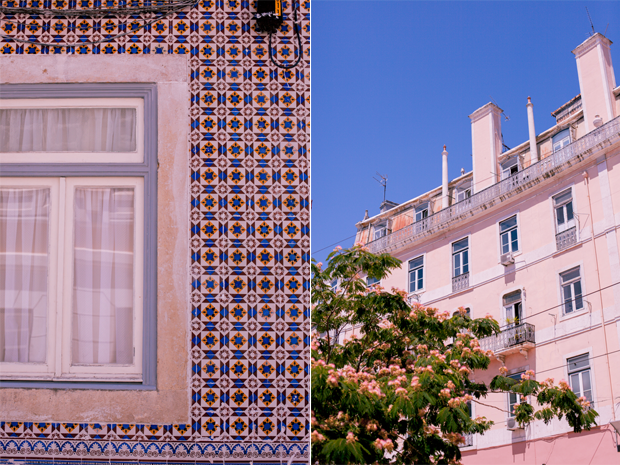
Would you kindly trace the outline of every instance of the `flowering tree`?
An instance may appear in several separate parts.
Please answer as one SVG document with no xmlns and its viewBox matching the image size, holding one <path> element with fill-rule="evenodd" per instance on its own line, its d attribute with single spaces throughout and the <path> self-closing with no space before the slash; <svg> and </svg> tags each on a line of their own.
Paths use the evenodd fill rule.
<svg viewBox="0 0 620 465">
<path fill-rule="evenodd" d="M 551 378 L 539 383 L 531 371 L 526 372 L 519 382 L 507 377 L 505 367 L 488 385 L 470 380 L 473 371 L 488 369 L 493 352 L 480 349 L 479 339 L 499 332 L 499 324 L 489 315 L 481 319 L 470 319 L 463 308 L 456 316 L 417 304 L 409 305 L 405 291 L 394 289 L 387 291 L 378 286 L 367 287 L 362 275 L 382 279 L 400 265 L 400 261 L 386 254 L 374 255 L 358 245 L 348 250 L 337 249 L 328 256 L 328 266 L 313 262 L 312 317 L 314 329 L 312 345 L 312 461 L 318 464 L 368 464 L 459 463 L 461 456 L 459 446 L 467 433 L 484 433 L 494 424 L 484 417 L 470 418 L 468 402 L 479 402 L 491 392 L 511 392 L 520 394 L 522 402 L 515 407 L 515 420 L 524 426 L 536 419 L 549 423 L 553 417 L 566 418 L 575 432 L 590 428 L 598 415 L 583 397 L 578 398 L 563 380 L 557 386 Z M 339 344 L 338 339 L 345 328 L 355 328 L 352 335 Z M 335 289 L 331 285 L 336 279 L 339 283 Z"/>
</svg>

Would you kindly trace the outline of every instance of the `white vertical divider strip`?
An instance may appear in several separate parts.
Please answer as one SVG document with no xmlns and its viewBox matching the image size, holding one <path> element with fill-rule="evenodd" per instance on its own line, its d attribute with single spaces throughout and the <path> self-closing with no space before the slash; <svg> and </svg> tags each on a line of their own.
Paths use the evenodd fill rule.
<svg viewBox="0 0 620 465">
<path fill-rule="evenodd" d="M 600 42 L 597 46 L 597 49 L 599 57 L 600 70 L 602 75 L 603 87 L 605 102 L 609 120 L 614 118 L 613 114 L 611 97 L 612 97 L 611 89 L 609 85 L 607 73 L 605 67 L 605 61 L 604 54 L 602 49 L 602 45 Z"/>
<path fill-rule="evenodd" d="M 63 363 L 62 356 L 63 329 L 65 313 L 64 308 L 66 297 L 64 294 L 64 287 L 65 245 L 66 223 L 66 202 L 67 198 L 66 191 L 66 177 L 60 177 L 59 182 L 59 187 L 57 211 L 58 237 L 56 242 L 50 244 L 50 247 L 57 247 L 58 254 L 57 257 L 57 281 L 56 292 L 57 296 L 56 303 L 56 330 L 54 334 L 55 339 L 54 344 L 54 370 L 56 378 L 61 376 Z"/>
</svg>

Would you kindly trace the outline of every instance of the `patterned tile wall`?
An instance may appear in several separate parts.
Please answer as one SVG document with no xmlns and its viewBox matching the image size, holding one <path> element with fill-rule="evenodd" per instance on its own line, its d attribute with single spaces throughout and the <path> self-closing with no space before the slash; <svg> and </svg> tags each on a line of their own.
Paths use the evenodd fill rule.
<svg viewBox="0 0 620 465">
<path fill-rule="evenodd" d="M 191 233 L 191 310 L 192 340 L 191 425 L 164 425 L 0 422 L 0 455 L 6 458 L 43 457 L 170 460 L 255 460 L 296 456 L 303 461 L 308 457 L 309 419 L 309 206 L 309 3 L 305 0 L 298 4 L 303 46 L 302 63 L 289 71 L 270 64 L 267 37 L 254 32 L 254 4 L 237 0 L 202 0 L 190 9 L 162 19 L 154 15 L 107 17 L 95 19 L 29 16 L 0 16 L 0 51 L 4 54 L 147 54 L 190 54 L 191 90 L 191 213 L 188 223 Z M 277 60 L 293 62 L 297 51 L 290 1 L 283 2 L 288 16 L 272 43 Z M 39 42 L 65 42 L 76 46 L 65 48 L 20 43 L 7 37 Z M 109 43 L 79 45 L 128 32 Z M 40 6 L 43 1 L 29 0 L 19 5 Z M 61 7 L 65 0 L 52 0 L 53 7 Z"/>
</svg>

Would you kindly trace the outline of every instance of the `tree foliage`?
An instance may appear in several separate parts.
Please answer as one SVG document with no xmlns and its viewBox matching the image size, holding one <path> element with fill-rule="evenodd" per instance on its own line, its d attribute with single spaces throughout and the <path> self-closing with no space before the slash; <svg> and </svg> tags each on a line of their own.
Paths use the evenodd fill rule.
<svg viewBox="0 0 620 465">
<path fill-rule="evenodd" d="M 515 407 L 515 420 L 524 426 L 535 420 L 549 421 L 553 418 L 565 418 L 576 432 L 593 427 L 597 414 L 583 397 L 578 398 L 563 380 L 557 386 L 551 378 L 539 383 L 531 371 L 526 372 L 520 381 L 507 377 L 503 367 L 489 384 L 471 381 L 474 370 L 488 370 L 493 352 L 480 349 L 479 339 L 500 332 L 499 324 L 490 316 L 472 320 L 463 309 L 453 317 L 436 309 L 408 303 L 406 292 L 396 289 L 387 291 L 378 286 L 367 287 L 362 275 L 382 280 L 401 262 L 387 254 L 375 255 L 357 245 L 348 250 L 337 249 L 329 255 L 326 268 L 313 261 L 312 300 L 313 339 L 312 344 L 312 461 L 318 464 L 375 464 L 458 463 L 461 457 L 459 446 L 464 442 L 464 434 L 484 433 L 494 424 L 484 417 L 470 418 L 468 402 L 478 402 L 492 392 L 513 392 L 521 395 L 522 403 Z M 340 344 L 336 343 L 344 328 L 355 328 L 354 335 Z M 337 289 L 331 286 L 337 280 Z"/>
</svg>

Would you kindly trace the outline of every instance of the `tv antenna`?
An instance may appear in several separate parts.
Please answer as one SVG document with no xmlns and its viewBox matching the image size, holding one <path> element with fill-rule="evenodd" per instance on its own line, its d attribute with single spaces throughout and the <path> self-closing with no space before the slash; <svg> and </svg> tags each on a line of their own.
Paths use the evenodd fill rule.
<svg viewBox="0 0 620 465">
<path fill-rule="evenodd" d="M 507 122 L 508 120 L 509 122 L 510 118 L 502 109 L 502 114 Z M 494 100 L 492 96 L 489 96 L 492 102 L 499 108 L 499 106 L 495 100 Z"/>
<path fill-rule="evenodd" d="M 592 33 L 589 34 L 592 35 L 595 33 L 595 28 L 594 28 L 592 20 L 588 9 L 586 5 L 586 11 L 591 25 Z"/>
<path fill-rule="evenodd" d="M 379 184 L 383 186 L 383 202 L 387 201 L 386 200 L 386 195 L 387 181 L 388 179 L 387 175 L 383 175 L 377 172 L 376 173 L 380 179 L 373 177 Z"/>
</svg>

